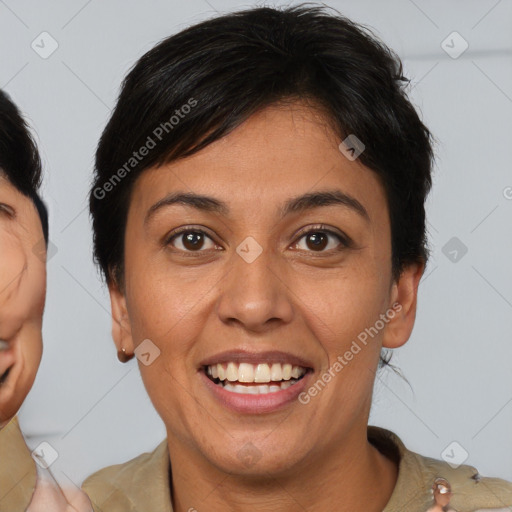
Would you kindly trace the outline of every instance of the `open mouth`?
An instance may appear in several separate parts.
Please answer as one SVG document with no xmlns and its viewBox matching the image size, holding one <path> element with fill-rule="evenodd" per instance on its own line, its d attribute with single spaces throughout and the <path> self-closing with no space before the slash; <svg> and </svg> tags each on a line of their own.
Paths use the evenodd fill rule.
<svg viewBox="0 0 512 512">
<path fill-rule="evenodd" d="M 270 364 L 264 363 L 257 364 L 232 362 L 202 366 L 206 375 L 212 382 L 228 391 L 240 394 L 250 394 L 254 395 L 275 393 L 288 388 L 294 385 L 302 379 L 312 369 L 287 363 L 274 363 Z"/>
<path fill-rule="evenodd" d="M 14 365 L 12 365 L 1 375 L 0 376 L 0 386 L 4 384 L 6 381 L 10 372 Z"/>
</svg>

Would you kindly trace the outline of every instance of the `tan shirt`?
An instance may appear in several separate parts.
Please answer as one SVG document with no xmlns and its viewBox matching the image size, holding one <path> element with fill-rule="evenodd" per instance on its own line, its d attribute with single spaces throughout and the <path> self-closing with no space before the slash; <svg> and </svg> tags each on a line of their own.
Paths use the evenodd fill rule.
<svg viewBox="0 0 512 512">
<path fill-rule="evenodd" d="M 512 483 L 496 478 L 485 478 L 480 476 L 475 468 L 464 464 L 453 470 L 446 462 L 422 456 L 407 449 L 397 435 L 390 431 L 379 427 L 368 426 L 368 440 L 383 453 L 395 459 L 399 465 L 398 479 L 391 497 L 383 512 L 426 512 L 433 504 L 432 484 L 437 477 L 445 478 L 451 485 L 453 496 L 449 505 L 459 512 L 475 512 L 483 510 L 498 512 L 510 512 L 512 505 Z M 167 441 L 163 440 L 153 452 L 143 454 L 125 463 L 107 467 L 90 476 L 83 484 L 83 488 L 93 503 L 95 512 L 172 512 L 170 484 L 170 462 Z"/>
<path fill-rule="evenodd" d="M 24 512 L 30 503 L 36 484 L 37 474 L 36 465 L 31 456 L 19 427 L 17 416 L 15 416 L 9 423 L 0 430 L 0 512 Z"/>
</svg>

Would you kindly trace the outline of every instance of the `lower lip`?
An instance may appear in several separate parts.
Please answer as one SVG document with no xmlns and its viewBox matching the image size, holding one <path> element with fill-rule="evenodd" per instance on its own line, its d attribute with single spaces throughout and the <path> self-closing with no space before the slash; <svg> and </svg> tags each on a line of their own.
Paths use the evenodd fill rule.
<svg viewBox="0 0 512 512">
<path fill-rule="evenodd" d="M 285 389 L 271 393 L 260 394 L 254 395 L 237 393 L 225 390 L 221 385 L 217 385 L 207 376 L 203 370 L 200 370 L 201 377 L 210 391 L 220 403 L 228 408 L 237 412 L 255 414 L 273 412 L 284 408 L 288 405 L 297 400 L 300 393 L 306 388 L 307 380 L 310 378 L 311 372 L 306 373 L 299 381 Z"/>
</svg>

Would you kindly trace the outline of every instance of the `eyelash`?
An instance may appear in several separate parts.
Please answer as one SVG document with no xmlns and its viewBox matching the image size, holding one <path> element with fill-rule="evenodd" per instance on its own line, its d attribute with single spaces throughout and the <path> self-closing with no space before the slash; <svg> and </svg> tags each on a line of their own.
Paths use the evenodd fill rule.
<svg viewBox="0 0 512 512">
<path fill-rule="evenodd" d="M 334 231 L 323 225 L 317 225 L 299 233 L 297 240 L 293 245 L 296 245 L 303 238 L 309 234 L 314 233 L 322 233 L 334 236 L 340 242 L 341 247 L 325 251 L 314 251 L 310 250 L 305 252 L 308 252 L 322 254 L 326 253 L 327 254 L 352 247 L 352 240 L 348 237 Z M 174 240 L 185 233 L 192 233 L 205 235 L 215 243 L 211 236 L 205 231 L 201 229 L 189 227 L 186 226 L 176 231 L 172 232 L 167 236 L 165 238 L 164 243 L 165 247 L 171 245 Z M 194 254 L 203 252 L 207 252 L 206 250 L 190 251 L 189 250 L 175 249 L 179 252 L 190 254 Z"/>
</svg>

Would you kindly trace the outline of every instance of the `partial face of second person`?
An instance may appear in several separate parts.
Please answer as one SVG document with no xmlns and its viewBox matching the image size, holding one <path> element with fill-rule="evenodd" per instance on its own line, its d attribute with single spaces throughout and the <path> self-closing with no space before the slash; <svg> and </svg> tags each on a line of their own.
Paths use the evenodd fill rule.
<svg viewBox="0 0 512 512">
<path fill-rule="evenodd" d="M 15 188 L 0 170 L 0 342 L 2 346 L 0 352 L 0 373 L 2 380 L 0 387 L 0 425 L 4 424 L 16 414 L 33 384 L 42 355 L 42 318 L 45 300 L 46 284 L 46 266 L 44 258 L 39 250 L 43 242 L 43 233 L 40 219 L 34 203 Z"/>
<path fill-rule="evenodd" d="M 417 286 L 424 267 L 410 264 L 397 282 L 391 278 L 391 232 L 386 196 L 377 175 L 359 162 L 347 159 L 338 148 L 340 142 L 319 112 L 296 103 L 293 108 L 273 106 L 260 111 L 227 136 L 188 158 L 145 171 L 135 183 L 129 209 L 125 237 L 124 290 L 111 285 L 115 343 L 131 352 L 144 340 L 149 339 L 162 352 L 150 365 L 139 364 L 146 389 L 167 428 L 172 460 L 193 460 L 195 465 L 241 475 L 293 474 L 302 471 L 306 462 L 311 470 L 341 453 L 355 461 L 364 444 L 373 385 L 382 346 L 394 348 L 406 343 L 414 324 Z M 373 325 L 397 301 L 403 309 L 305 405 L 288 388 L 279 400 L 256 401 L 246 394 L 228 395 L 205 375 L 205 363 L 257 361 L 246 354 L 270 353 L 262 362 L 298 360 L 310 370 L 295 386 L 305 392 L 332 367 L 363 331 Z M 356 200 L 364 209 L 345 204 L 292 209 L 282 216 L 282 208 L 291 198 L 322 191 L 340 192 Z M 165 198 L 177 192 L 208 196 L 225 205 L 224 211 L 214 212 L 179 203 L 165 204 Z M 255 260 L 249 262 L 240 249 L 248 236 L 263 250 Z M 249 241 L 250 254 L 258 246 Z M 258 461 L 248 465 L 246 455 Z M 238 351 L 224 357 L 225 351 Z"/>
</svg>

